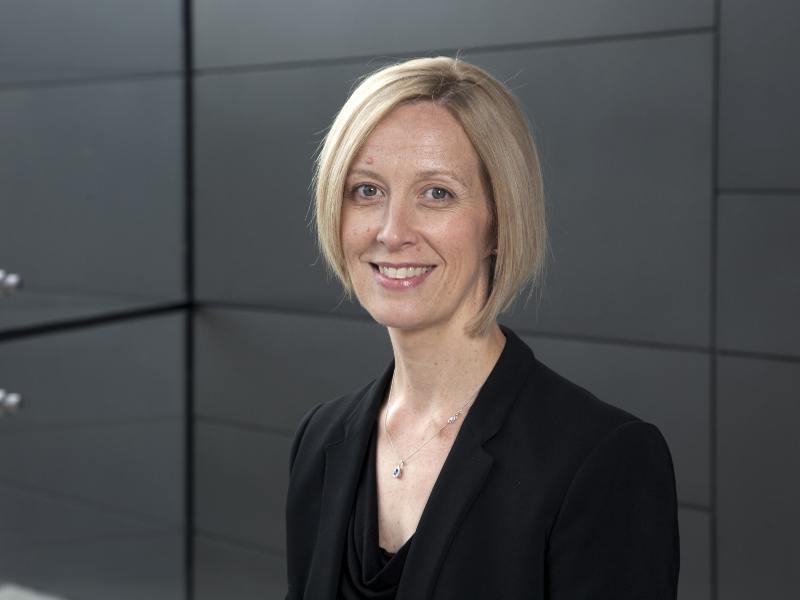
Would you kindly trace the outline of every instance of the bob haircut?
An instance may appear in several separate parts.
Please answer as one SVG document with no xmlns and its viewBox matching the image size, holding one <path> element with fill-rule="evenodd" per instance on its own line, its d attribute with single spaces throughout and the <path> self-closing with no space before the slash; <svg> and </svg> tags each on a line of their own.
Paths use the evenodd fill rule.
<svg viewBox="0 0 800 600">
<path fill-rule="evenodd" d="M 501 312 L 507 309 L 523 286 L 537 283 L 543 275 L 547 240 L 542 178 L 537 152 L 526 118 L 513 94 L 504 85 L 483 69 L 456 58 L 439 56 L 428 58 L 415 58 L 381 68 L 363 76 L 335 118 L 318 150 L 311 186 L 314 190 L 314 214 L 319 248 L 330 271 L 340 280 L 349 298 L 353 290 L 343 251 L 341 237 L 341 213 L 346 180 L 352 161 L 376 125 L 395 108 L 406 103 L 429 101 L 448 109 L 462 127 L 479 157 L 482 181 L 487 192 L 492 218 L 492 234 L 497 247 L 490 270 L 489 293 L 483 308 L 467 326 L 468 336 L 482 335 L 494 323 Z"/>
</svg>

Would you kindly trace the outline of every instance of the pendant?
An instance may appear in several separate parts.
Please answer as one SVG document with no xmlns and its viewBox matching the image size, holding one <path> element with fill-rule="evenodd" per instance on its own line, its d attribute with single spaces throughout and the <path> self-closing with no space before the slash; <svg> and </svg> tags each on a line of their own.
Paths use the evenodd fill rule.
<svg viewBox="0 0 800 600">
<path fill-rule="evenodd" d="M 401 462 L 397 464 L 392 471 L 392 474 L 393 478 L 400 478 L 402 475 L 402 468 L 404 465 L 403 461 L 399 461 Z"/>
</svg>

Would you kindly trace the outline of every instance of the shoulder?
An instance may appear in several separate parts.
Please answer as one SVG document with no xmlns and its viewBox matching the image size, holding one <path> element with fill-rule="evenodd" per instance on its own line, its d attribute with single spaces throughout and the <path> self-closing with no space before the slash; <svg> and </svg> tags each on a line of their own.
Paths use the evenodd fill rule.
<svg viewBox="0 0 800 600">
<path fill-rule="evenodd" d="M 613 399 L 600 399 L 592 392 L 557 372 L 532 355 L 528 359 L 527 376 L 506 423 L 509 456 L 525 456 L 529 464 L 542 466 L 536 473 L 540 480 L 546 480 L 555 507 L 571 507 L 578 516 L 587 510 L 583 502 L 593 502 L 601 494 L 622 506 L 650 502 L 659 518 L 671 518 L 676 499 L 673 461 L 667 442 L 657 426 L 613 404 Z"/>
<path fill-rule="evenodd" d="M 507 350 L 509 357 L 506 368 L 502 369 L 502 383 L 492 388 L 501 404 L 512 403 L 510 420 L 519 422 L 530 431 L 530 427 L 547 431 L 558 437 L 567 437 L 575 440 L 584 439 L 591 442 L 591 438 L 597 440 L 620 425 L 630 421 L 642 421 L 639 417 L 615 405 L 613 399 L 600 399 L 590 391 L 551 368 L 536 356 L 535 349 L 509 328 L 503 327 L 507 340 Z M 509 398 L 506 394 L 512 394 L 514 398 Z"/>
<path fill-rule="evenodd" d="M 531 371 L 525 387 L 525 397 L 521 409 L 536 412 L 538 417 L 550 420 L 553 426 L 568 425 L 571 429 L 588 430 L 596 430 L 598 434 L 603 434 L 629 421 L 641 421 L 640 417 L 614 404 L 612 399 L 601 399 L 592 392 L 554 370 L 536 358 L 532 358 Z"/>
<path fill-rule="evenodd" d="M 565 458 L 565 474 L 571 474 L 573 479 L 580 473 L 608 473 L 607 467 L 627 464 L 630 468 L 629 473 L 635 472 L 634 463 L 642 467 L 649 465 L 650 470 L 659 464 L 667 471 L 672 471 L 672 459 L 666 440 L 658 427 L 634 414 L 599 398 L 588 390 L 539 363 L 535 388 L 540 392 L 535 403 L 524 403 L 532 416 L 547 424 L 551 448 L 557 448 L 559 455 Z"/>
<path fill-rule="evenodd" d="M 622 452 L 638 453 L 645 452 L 663 459 L 669 455 L 666 442 L 658 427 L 645 421 L 641 417 L 614 404 L 614 399 L 602 399 L 587 389 L 557 372 L 542 362 L 531 352 L 527 361 L 525 382 L 521 387 L 506 425 L 510 429 L 512 445 L 529 457 L 531 453 L 545 452 L 550 466 L 561 473 L 561 477 L 569 480 L 594 452 L 604 455 Z"/>
</svg>

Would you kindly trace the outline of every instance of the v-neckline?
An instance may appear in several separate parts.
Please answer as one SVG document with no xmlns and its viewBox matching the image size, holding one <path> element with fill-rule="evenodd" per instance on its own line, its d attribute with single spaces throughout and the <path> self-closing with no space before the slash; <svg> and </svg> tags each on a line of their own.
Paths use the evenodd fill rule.
<svg viewBox="0 0 800 600">
<path fill-rule="evenodd" d="M 372 523 L 374 530 L 374 545 L 378 550 L 381 555 L 387 562 L 399 553 L 405 550 L 411 543 L 414 538 L 416 531 L 394 553 L 380 546 L 379 539 L 380 530 L 379 527 L 379 511 L 377 459 L 377 455 L 378 433 L 377 429 L 378 425 L 376 422 L 370 449 L 369 470 L 369 482 L 368 497 L 371 497 L 371 503 Z"/>
</svg>

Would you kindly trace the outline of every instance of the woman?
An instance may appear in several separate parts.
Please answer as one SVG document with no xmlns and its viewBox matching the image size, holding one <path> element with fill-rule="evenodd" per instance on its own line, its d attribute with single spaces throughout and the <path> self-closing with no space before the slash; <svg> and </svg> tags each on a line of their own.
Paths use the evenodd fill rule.
<svg viewBox="0 0 800 600">
<path fill-rule="evenodd" d="M 361 81 L 337 116 L 320 150 L 315 177 L 317 228 L 321 250 L 333 272 L 376 321 L 387 328 L 395 357 L 382 374 L 363 388 L 312 409 L 300 423 L 292 448 L 287 510 L 288 599 L 392 598 L 397 600 L 675 598 L 679 563 L 675 479 L 669 450 L 657 427 L 602 401 L 548 369 L 511 330 L 497 324 L 497 316 L 526 284 L 540 277 L 547 243 L 538 157 L 524 117 L 510 91 L 486 72 L 461 60 L 439 57 L 411 60 L 379 70 Z"/>
</svg>

